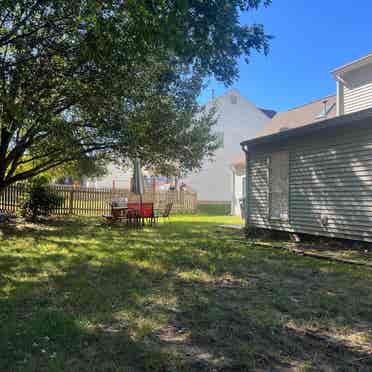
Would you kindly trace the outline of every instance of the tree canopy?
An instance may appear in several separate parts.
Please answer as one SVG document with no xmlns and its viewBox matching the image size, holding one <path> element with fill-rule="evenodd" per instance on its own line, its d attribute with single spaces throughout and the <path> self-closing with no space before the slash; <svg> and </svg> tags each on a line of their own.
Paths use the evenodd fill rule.
<svg viewBox="0 0 372 372">
<path fill-rule="evenodd" d="M 199 106 L 197 100 L 206 78 L 211 75 L 228 86 L 238 77 L 237 59 L 242 56 L 248 59 L 252 50 L 267 53 L 270 37 L 266 35 L 262 25 L 242 25 L 239 21 L 240 13 L 270 4 L 269 0 L 115 0 L 108 1 L 88 0 L 0 0 L 0 188 L 63 164 L 85 158 L 125 162 L 128 158 L 140 157 L 145 165 L 163 169 L 175 164 L 183 170 L 198 169 L 204 157 L 212 156 L 217 147 L 217 140 L 212 130 L 215 119 L 212 112 L 204 112 Z"/>
</svg>

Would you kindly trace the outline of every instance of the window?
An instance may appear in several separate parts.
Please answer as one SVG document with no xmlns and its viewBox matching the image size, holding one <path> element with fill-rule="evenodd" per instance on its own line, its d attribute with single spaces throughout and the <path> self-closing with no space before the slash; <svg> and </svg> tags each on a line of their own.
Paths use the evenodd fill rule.
<svg viewBox="0 0 372 372">
<path fill-rule="evenodd" d="M 231 95 L 230 98 L 230 103 L 235 105 L 236 103 L 237 105 L 237 96 L 235 95 Z"/>
<path fill-rule="evenodd" d="M 289 152 L 278 152 L 272 154 L 270 158 L 269 167 L 269 215 L 272 219 L 288 220 L 289 180 Z"/>
<path fill-rule="evenodd" d="M 243 176 L 242 179 L 242 195 L 244 199 L 246 196 L 246 176 Z"/>
</svg>

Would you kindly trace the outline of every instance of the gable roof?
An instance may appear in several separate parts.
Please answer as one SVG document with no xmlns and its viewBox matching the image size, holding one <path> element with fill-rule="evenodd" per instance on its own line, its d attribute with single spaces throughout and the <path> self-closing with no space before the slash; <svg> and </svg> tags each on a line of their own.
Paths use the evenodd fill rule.
<svg viewBox="0 0 372 372">
<path fill-rule="evenodd" d="M 319 121 L 332 118 L 336 116 L 336 95 L 330 95 L 284 112 L 279 112 L 269 121 L 265 124 L 263 131 L 259 133 L 258 137 L 269 135 L 279 132 L 285 129 L 291 129 L 301 127 Z M 327 106 L 329 110 L 326 116 L 320 116 L 324 109 L 324 101 L 327 101 Z"/>
<path fill-rule="evenodd" d="M 203 105 L 201 105 L 205 108 L 211 107 L 217 104 L 217 106 L 219 102 L 223 101 L 230 96 L 236 96 L 240 98 L 240 102 L 244 102 L 244 104 L 248 105 L 251 109 L 257 113 L 262 116 L 263 114 L 263 119 L 267 119 L 267 118 L 271 119 L 276 113 L 276 111 L 271 109 L 267 109 L 261 108 L 258 107 L 249 100 L 243 95 L 242 95 L 238 89 L 233 88 L 233 89 L 226 90 L 224 93 L 211 99 Z"/>
<path fill-rule="evenodd" d="M 263 113 L 271 119 L 272 118 L 277 114 L 277 111 L 270 109 L 259 108 Z"/>
<path fill-rule="evenodd" d="M 310 124 L 287 130 L 270 134 L 241 142 L 244 151 L 248 150 L 249 146 L 253 146 L 265 144 L 270 144 L 274 142 L 292 140 L 324 130 L 333 130 L 334 128 L 349 127 L 358 123 L 367 127 L 370 127 L 372 116 L 372 107 L 364 110 L 320 120 L 314 122 Z"/>
<path fill-rule="evenodd" d="M 337 76 L 338 76 L 353 70 L 364 66 L 371 63 L 372 61 L 372 53 L 370 53 L 365 56 L 363 56 L 363 57 L 348 63 L 342 66 L 337 68 L 332 71 L 333 76 L 337 78 Z"/>
</svg>

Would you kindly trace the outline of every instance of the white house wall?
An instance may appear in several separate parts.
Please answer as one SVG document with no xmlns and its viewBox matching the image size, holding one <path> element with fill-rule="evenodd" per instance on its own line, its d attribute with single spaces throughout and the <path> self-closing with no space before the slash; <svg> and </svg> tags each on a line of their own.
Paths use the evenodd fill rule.
<svg viewBox="0 0 372 372">
<path fill-rule="evenodd" d="M 107 174 L 100 178 L 95 179 L 91 179 L 86 182 L 86 186 L 90 187 L 105 188 L 112 188 L 113 186 L 118 189 L 128 189 L 130 186 L 130 182 L 132 174 L 132 170 L 126 170 L 119 167 L 114 164 L 109 164 L 107 168 Z"/>
<path fill-rule="evenodd" d="M 361 68 L 346 73 L 343 77 L 347 83 L 344 87 L 343 95 L 344 99 L 344 113 L 347 114 L 358 111 L 366 109 L 372 107 L 372 65 L 368 65 Z"/>
<path fill-rule="evenodd" d="M 198 199 L 202 201 L 223 201 L 230 202 L 232 195 L 232 181 L 231 162 L 241 150 L 240 144 L 243 140 L 255 137 L 258 132 L 262 130 L 264 123 L 270 119 L 251 103 L 236 90 L 232 90 L 220 97 L 216 98 L 214 102 L 217 106 L 218 120 L 215 130 L 224 133 L 224 146 L 217 151 L 213 162 L 206 161 L 202 170 L 187 177 L 184 182 L 198 192 Z M 231 103 L 232 96 L 238 97 L 236 104 Z M 212 107 L 213 102 L 207 103 L 207 108 Z"/>
</svg>

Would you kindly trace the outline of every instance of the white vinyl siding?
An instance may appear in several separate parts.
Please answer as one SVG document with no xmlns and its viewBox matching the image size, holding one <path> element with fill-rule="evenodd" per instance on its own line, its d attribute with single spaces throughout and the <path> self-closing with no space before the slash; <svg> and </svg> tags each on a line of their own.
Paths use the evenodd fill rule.
<svg viewBox="0 0 372 372">
<path fill-rule="evenodd" d="M 364 110 L 372 107 L 372 82 L 350 89 L 345 86 L 344 89 L 344 113 L 347 114 L 358 111 Z"/>
<path fill-rule="evenodd" d="M 346 83 L 344 87 L 343 93 L 344 107 L 344 114 L 355 112 L 370 108 L 372 107 L 372 65 L 368 65 L 348 72 L 343 75 L 343 78 Z"/>
</svg>

